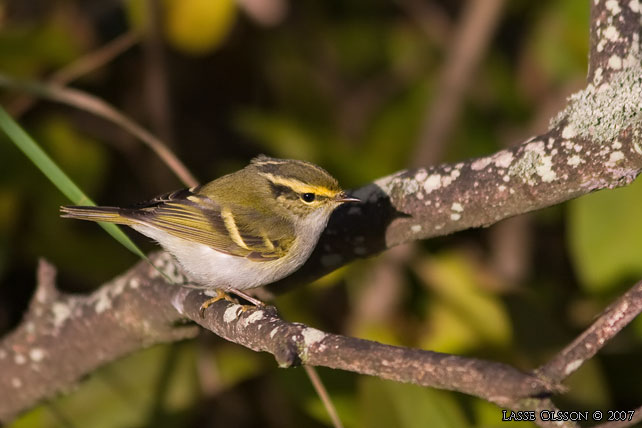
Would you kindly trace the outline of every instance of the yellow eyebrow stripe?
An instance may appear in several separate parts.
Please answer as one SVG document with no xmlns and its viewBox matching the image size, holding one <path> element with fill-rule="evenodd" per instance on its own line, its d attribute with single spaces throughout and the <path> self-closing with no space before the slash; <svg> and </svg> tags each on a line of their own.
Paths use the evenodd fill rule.
<svg viewBox="0 0 642 428">
<path fill-rule="evenodd" d="M 229 209 L 224 208 L 221 212 L 221 216 L 224 222 L 224 224 L 230 236 L 234 243 L 245 249 L 249 249 L 249 248 L 244 241 L 240 235 L 238 228 L 234 219 L 233 215 Z"/>
<path fill-rule="evenodd" d="M 259 174 L 265 177 L 273 183 L 279 185 L 291 188 L 295 193 L 312 193 L 330 198 L 335 197 L 337 193 L 336 191 L 329 189 L 323 186 L 312 186 L 298 180 L 294 179 L 274 176 L 273 174 L 259 172 Z"/>
</svg>

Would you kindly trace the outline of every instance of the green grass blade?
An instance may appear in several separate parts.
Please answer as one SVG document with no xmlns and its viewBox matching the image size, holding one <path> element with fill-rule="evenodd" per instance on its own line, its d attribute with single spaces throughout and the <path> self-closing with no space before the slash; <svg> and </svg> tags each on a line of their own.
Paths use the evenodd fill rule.
<svg viewBox="0 0 642 428">
<path fill-rule="evenodd" d="M 76 205 L 95 205 L 95 203 L 82 192 L 75 184 L 39 146 L 0 105 L 0 127 L 14 143 L 41 171 L 56 187 Z M 130 239 L 125 233 L 114 224 L 103 223 L 99 223 L 107 232 L 128 249 L 143 259 L 148 259 L 145 255 Z"/>
</svg>

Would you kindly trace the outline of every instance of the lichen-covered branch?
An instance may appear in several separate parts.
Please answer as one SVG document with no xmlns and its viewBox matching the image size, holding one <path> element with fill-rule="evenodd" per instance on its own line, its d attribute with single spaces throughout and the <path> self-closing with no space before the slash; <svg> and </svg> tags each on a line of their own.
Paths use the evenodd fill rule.
<svg viewBox="0 0 642 428">
<path fill-rule="evenodd" d="M 611 75 L 625 69 L 640 66 L 639 60 L 641 35 L 640 14 L 642 10 L 639 1 L 621 0 L 617 1 L 609 0 L 598 0 L 591 3 L 588 82 L 596 86 L 611 80 Z"/>
<path fill-rule="evenodd" d="M 535 377 L 502 364 L 431 352 L 390 346 L 364 340 L 325 333 L 301 324 L 284 322 L 271 307 L 245 309 L 239 305 L 224 301 L 217 302 L 208 309 L 206 318 L 200 319 L 199 308 L 205 297 L 201 292 L 167 284 L 157 270 L 143 262 L 122 276 L 100 288 L 98 292 L 88 296 L 65 296 L 54 288 L 54 268 L 41 261 L 36 294 L 21 326 L 0 343 L 0 390 L 10 391 L 0 402 L 0 421 L 7 422 L 19 412 L 75 384 L 80 378 L 98 367 L 123 355 L 151 344 L 177 340 L 195 335 L 194 328 L 176 324 L 188 317 L 225 338 L 255 350 L 273 353 L 283 367 L 301 364 L 319 365 L 374 375 L 389 379 L 461 391 L 480 396 L 500 404 L 508 405 L 515 399 L 549 393 L 556 388 Z M 173 259 L 165 253 L 159 253 L 151 258 L 165 274 L 177 281 L 184 279 Z"/>
<path fill-rule="evenodd" d="M 157 253 L 150 258 L 158 270 L 143 261 L 123 275 L 88 296 L 73 296 L 60 293 L 54 285 L 55 270 L 44 261 L 39 266 L 37 291 L 21 325 L 0 342 L 0 390 L 7 392 L 0 401 L 0 423 L 9 421 L 20 412 L 71 387 L 82 377 L 104 364 L 131 352 L 153 344 L 179 340 L 196 334 L 193 324 L 186 325 L 185 320 L 191 319 L 224 338 L 254 350 L 272 353 L 281 367 L 288 367 L 301 364 L 318 365 L 382 377 L 388 379 L 460 391 L 479 396 L 499 404 L 509 406 L 517 400 L 551 393 L 560 390 L 558 386 L 503 364 L 421 350 L 391 346 L 365 340 L 327 333 L 298 323 L 289 323 L 278 317 L 274 308 L 248 308 L 223 300 L 209 307 L 204 318 L 200 317 L 199 308 L 206 297 L 199 291 L 168 284 L 160 272 L 178 283 L 185 279 L 174 259 L 166 253 Z"/>
<path fill-rule="evenodd" d="M 143 261 L 123 275 L 104 285 L 89 296 L 66 295 L 58 291 L 55 286 L 55 268 L 41 260 L 38 271 L 38 282 L 36 292 L 22 322 L 15 330 L 0 341 L 0 389 L 3 393 L 0 402 L 0 425 L 9 421 L 20 412 L 75 385 L 79 379 L 99 367 L 120 357 L 156 343 L 171 342 L 194 336 L 198 332 L 194 326 L 176 326 L 179 317 L 171 304 L 172 287 L 158 278 L 159 274 L 150 275 L 151 267 Z"/>
<path fill-rule="evenodd" d="M 634 180 L 642 169 L 642 54 L 640 49 L 641 11 L 638 1 L 609 0 L 591 2 L 592 11 L 589 82 L 586 88 L 570 97 L 567 107 L 552 119 L 549 130 L 514 147 L 485 157 L 450 164 L 400 171 L 354 191 L 365 203 L 343 207 L 337 211 L 311 260 L 295 275 L 269 288 L 274 291 L 328 272 L 356 258 L 374 254 L 401 243 L 443 235 L 470 228 L 491 225 L 505 218 L 554 205 L 597 190 L 625 185 Z"/>
<path fill-rule="evenodd" d="M 206 296 L 200 291 L 167 284 L 164 278 L 180 283 L 186 279 L 173 258 L 166 253 L 157 253 L 150 257 L 156 268 L 143 262 L 89 296 L 73 296 L 62 294 L 54 288 L 54 268 L 42 261 L 39 268 L 37 291 L 21 326 L 0 342 L 0 390 L 10 391 L 0 403 L 0 422 L 8 422 L 21 411 L 72 386 L 82 377 L 104 364 L 143 347 L 193 336 L 196 330 L 184 321 L 190 319 L 224 338 L 254 350 L 272 353 L 281 367 L 303 364 L 324 366 L 415 384 L 459 391 L 483 398 L 506 408 L 517 410 L 556 409 L 547 396 L 562 391 L 561 382 L 616 335 L 642 308 L 642 283 L 638 284 L 605 311 L 589 329 L 542 368 L 526 373 L 504 364 L 422 350 L 391 346 L 375 342 L 328 333 L 300 324 L 283 321 L 272 307 L 246 307 L 223 300 L 211 305 L 201 319 L 199 309 Z M 539 426 L 548 426 L 546 421 L 538 421 Z"/>
<path fill-rule="evenodd" d="M 179 312 L 222 337 L 257 351 L 264 351 L 273 354 L 281 368 L 302 364 L 335 368 L 397 381 L 459 391 L 478 396 L 501 405 L 510 405 L 518 399 L 552 393 L 558 389 L 557 385 L 548 384 L 535 377 L 503 364 L 428 351 L 387 345 L 367 340 L 327 333 L 298 323 L 287 322 L 280 318 L 273 307 L 259 308 L 253 307 L 249 308 L 223 300 L 212 305 L 204 319 L 199 319 L 199 308 L 205 298 L 201 291 L 183 289 L 176 293 L 173 302 Z"/>
</svg>

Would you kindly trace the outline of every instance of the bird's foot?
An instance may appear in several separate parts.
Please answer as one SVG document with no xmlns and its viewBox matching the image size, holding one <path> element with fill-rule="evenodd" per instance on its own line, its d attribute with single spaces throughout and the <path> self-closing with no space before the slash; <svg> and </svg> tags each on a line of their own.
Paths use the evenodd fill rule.
<svg viewBox="0 0 642 428">
<path fill-rule="evenodd" d="M 253 304 L 255 306 L 247 305 L 242 305 L 242 310 L 244 312 L 254 307 L 262 308 L 266 306 L 265 303 L 239 290 L 233 289 L 227 289 L 228 292 L 218 289 L 216 291 L 216 296 L 213 297 L 205 301 L 200 307 L 199 312 L 202 319 L 204 318 L 204 314 L 206 309 L 214 303 L 221 300 L 226 300 L 233 303 L 237 303 L 229 293 L 234 294 Z"/>
<path fill-rule="evenodd" d="M 203 320 L 204 316 L 205 310 L 210 306 L 216 302 L 222 300 L 226 300 L 231 302 L 236 303 L 234 299 L 227 293 L 219 289 L 216 289 L 216 296 L 212 297 L 201 304 L 199 311 L 200 316 Z"/>
</svg>

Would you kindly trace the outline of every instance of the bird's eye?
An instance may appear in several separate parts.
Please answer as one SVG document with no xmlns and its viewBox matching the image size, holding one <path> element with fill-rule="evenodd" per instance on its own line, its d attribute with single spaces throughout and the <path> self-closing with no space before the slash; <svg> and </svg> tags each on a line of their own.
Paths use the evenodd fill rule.
<svg viewBox="0 0 642 428">
<path fill-rule="evenodd" d="M 315 194 L 313 193 L 303 193 L 301 196 L 301 198 L 304 202 L 309 203 L 313 202 L 315 199 Z"/>
</svg>

